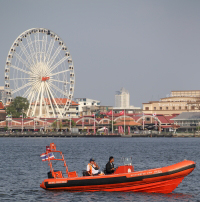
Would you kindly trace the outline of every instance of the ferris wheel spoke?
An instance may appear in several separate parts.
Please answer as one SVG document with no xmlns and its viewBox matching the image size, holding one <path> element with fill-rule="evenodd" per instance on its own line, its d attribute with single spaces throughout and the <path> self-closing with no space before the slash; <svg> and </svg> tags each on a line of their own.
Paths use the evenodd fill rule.
<svg viewBox="0 0 200 202">
<path fill-rule="evenodd" d="M 51 58 L 51 59 L 48 63 L 49 68 L 53 63 L 58 55 L 62 49 L 62 46 L 59 46 L 52 57 Z"/>
<path fill-rule="evenodd" d="M 47 99 L 48 99 L 51 106 L 52 111 L 55 118 L 55 112 L 53 107 L 52 102 L 50 98 L 50 94 L 47 87 L 47 84 L 45 82 L 45 87 L 47 95 Z"/>
<path fill-rule="evenodd" d="M 32 64 L 33 64 L 31 60 L 31 57 L 25 47 L 23 43 L 19 43 L 21 44 L 19 46 L 25 56 L 28 61 L 30 67 Z"/>
<path fill-rule="evenodd" d="M 22 97 L 27 96 L 29 99 L 30 95 L 31 94 L 28 95 L 29 92 L 33 92 L 36 93 L 37 92 L 37 88 L 38 90 L 40 86 L 40 82 L 36 81 L 35 81 L 31 83 L 32 86 L 27 90 Z M 29 90 L 30 88 L 30 91 L 27 91 Z"/>
<path fill-rule="evenodd" d="M 10 66 L 15 69 L 30 75 L 32 73 L 30 71 L 26 71 L 26 70 L 20 68 L 13 65 Z"/>
<path fill-rule="evenodd" d="M 35 101 L 33 112 L 34 115 L 36 110 L 36 109 L 39 98 L 41 90 L 41 85 L 40 88 L 39 88 L 37 93 L 37 97 Z"/>
<path fill-rule="evenodd" d="M 66 70 L 55 73 L 50 73 L 50 76 L 54 76 L 59 74 L 63 74 L 62 73 L 70 71 L 71 70 L 67 69 Z"/>
<path fill-rule="evenodd" d="M 28 83 L 24 85 L 19 88 L 15 89 L 17 90 L 12 91 L 13 94 L 21 90 L 26 87 L 31 85 L 31 83 Z"/>
<path fill-rule="evenodd" d="M 28 68 L 30 68 L 30 65 L 23 59 L 22 58 L 18 53 L 15 53 L 16 58 Z"/>
<path fill-rule="evenodd" d="M 52 79 L 51 80 L 51 81 L 60 82 L 66 84 L 70 84 L 70 82 L 60 80 Z"/>
<path fill-rule="evenodd" d="M 48 104 L 48 100 L 46 98 L 46 101 L 44 96 L 43 99 L 46 110 L 47 114 L 47 117 L 49 117 L 49 108 L 47 104 Z M 45 94 L 43 95 L 47 94 L 46 87 L 44 83 L 44 90 Z"/>
<path fill-rule="evenodd" d="M 12 81 L 13 80 L 19 80 L 28 79 L 32 79 L 30 78 L 11 78 L 13 79 L 8 79 Z"/>
<path fill-rule="evenodd" d="M 22 96 L 23 97 L 27 97 L 28 99 L 28 93 L 30 92 L 31 88 L 30 86 Z"/>
<path fill-rule="evenodd" d="M 36 60 L 35 55 L 35 51 L 33 45 L 33 43 L 31 39 L 30 35 L 26 37 L 28 46 L 30 51 L 31 56 L 33 63 L 34 65 L 35 63 L 35 58 Z"/>
<path fill-rule="evenodd" d="M 32 92 L 31 95 L 29 106 L 27 113 L 27 117 L 29 115 L 31 106 L 32 106 L 32 102 L 34 97 L 34 92 Z M 30 116 L 31 116 L 31 115 L 30 114 Z"/>
<path fill-rule="evenodd" d="M 52 83 L 50 83 L 50 86 L 54 88 L 56 90 L 62 94 L 66 96 L 68 96 L 68 94 L 67 93 L 63 91 Z"/>
<path fill-rule="evenodd" d="M 46 61 L 45 59 L 46 63 L 48 63 L 51 55 L 52 50 L 54 46 L 55 41 L 53 37 L 53 39 L 51 39 L 46 55 Z"/>
<path fill-rule="evenodd" d="M 51 96 L 53 100 L 54 104 L 61 115 L 62 115 L 60 109 L 57 104 L 57 102 L 56 102 L 54 97 L 51 91 L 48 83 L 46 83 L 48 89 Z"/>
<path fill-rule="evenodd" d="M 40 54 L 40 47 L 39 36 L 39 32 L 34 35 L 35 41 L 36 54 L 36 58 L 37 62 L 40 62 L 41 57 Z"/>
<path fill-rule="evenodd" d="M 42 113 L 43 103 L 42 105 L 43 97 L 44 90 L 43 92 L 44 89 L 43 88 L 44 83 L 42 81 L 41 86 L 41 90 L 40 103 L 39 112 L 39 116 L 42 117 Z"/>
<path fill-rule="evenodd" d="M 46 49 L 47 39 L 47 35 L 44 35 L 43 38 L 42 42 L 41 55 L 41 60 L 40 58 L 41 62 L 45 62 L 45 57 Z"/>
<path fill-rule="evenodd" d="M 50 70 L 51 72 L 55 70 L 58 66 L 68 59 L 68 57 L 63 57 L 60 61 L 55 64 Z"/>
</svg>

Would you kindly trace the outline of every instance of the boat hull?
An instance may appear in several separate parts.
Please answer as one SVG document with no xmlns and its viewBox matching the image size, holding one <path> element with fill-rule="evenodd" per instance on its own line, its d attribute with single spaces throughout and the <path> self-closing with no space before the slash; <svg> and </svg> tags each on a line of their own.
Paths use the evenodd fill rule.
<svg viewBox="0 0 200 202">
<path fill-rule="evenodd" d="M 45 179 L 40 185 L 40 187 L 50 190 L 60 190 L 88 192 L 101 191 L 107 191 L 111 192 L 115 191 L 126 192 L 137 192 L 160 193 L 170 193 L 181 183 L 185 176 L 186 176 L 194 170 L 195 166 L 195 162 L 185 160 L 173 165 L 161 168 L 147 170 L 127 173 L 114 174 L 110 175 L 94 176 L 75 177 L 69 178 L 61 178 Z"/>
</svg>

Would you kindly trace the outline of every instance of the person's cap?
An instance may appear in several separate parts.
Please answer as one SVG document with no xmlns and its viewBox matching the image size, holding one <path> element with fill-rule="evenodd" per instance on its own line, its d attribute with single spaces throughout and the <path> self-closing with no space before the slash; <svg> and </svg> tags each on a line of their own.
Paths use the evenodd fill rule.
<svg viewBox="0 0 200 202">
<path fill-rule="evenodd" d="M 91 163 L 91 161 L 95 161 L 92 157 L 90 160 Z"/>
</svg>

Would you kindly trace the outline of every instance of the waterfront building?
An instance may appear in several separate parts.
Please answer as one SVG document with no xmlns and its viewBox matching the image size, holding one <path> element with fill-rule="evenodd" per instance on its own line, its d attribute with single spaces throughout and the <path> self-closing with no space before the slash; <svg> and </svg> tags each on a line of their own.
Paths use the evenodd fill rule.
<svg viewBox="0 0 200 202">
<path fill-rule="evenodd" d="M 126 110 L 126 113 L 138 113 L 142 112 L 141 108 L 139 107 L 135 107 L 131 105 L 130 104 L 130 95 L 128 91 L 124 88 L 121 88 L 121 90 L 116 92 L 115 97 L 115 107 L 113 107 L 114 112 L 117 113 L 122 112 L 120 111 Z"/>
<path fill-rule="evenodd" d="M 193 131 L 197 129 L 200 125 L 200 112 L 182 112 L 181 114 L 171 119 L 173 120 L 175 125 L 179 126 L 179 131 Z"/>
<path fill-rule="evenodd" d="M 100 101 L 88 98 L 74 98 L 74 100 L 77 104 L 78 102 L 79 107 L 78 105 L 78 114 L 79 116 L 86 115 L 91 115 L 91 113 L 92 113 L 97 110 L 95 109 L 99 107 L 100 107 L 100 103 L 101 103 Z"/>
<path fill-rule="evenodd" d="M 129 106 L 129 108 L 114 107 L 113 108 L 114 113 L 116 113 L 116 114 L 121 112 L 125 110 L 125 113 L 131 114 L 138 113 L 142 113 L 142 109 L 139 107 Z"/>
<path fill-rule="evenodd" d="M 86 116 L 90 115 L 88 116 L 95 114 L 105 114 L 113 110 L 113 107 L 111 106 L 99 106 L 95 105 L 97 106 L 86 106 L 82 107 L 82 116 Z"/>
<path fill-rule="evenodd" d="M 162 98 L 158 101 L 151 101 L 147 103 L 143 103 L 143 111 L 144 113 L 153 114 L 162 114 L 167 115 L 180 114 L 183 112 L 200 112 L 200 90 L 189 90 L 187 91 L 171 91 L 171 94 L 169 95 L 164 98 Z"/>
<path fill-rule="evenodd" d="M 125 108 L 129 108 L 130 106 L 130 95 L 128 91 L 124 88 L 121 88 L 121 90 L 116 92 L 115 97 L 115 107 L 124 109 Z"/>
</svg>

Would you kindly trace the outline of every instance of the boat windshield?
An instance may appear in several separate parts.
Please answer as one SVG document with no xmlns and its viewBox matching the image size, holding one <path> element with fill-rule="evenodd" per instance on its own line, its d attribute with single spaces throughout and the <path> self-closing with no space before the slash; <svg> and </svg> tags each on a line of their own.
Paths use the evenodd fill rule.
<svg viewBox="0 0 200 202">
<path fill-rule="evenodd" d="M 132 165 L 132 157 L 122 157 L 121 162 L 122 160 L 122 165 Z"/>
</svg>

